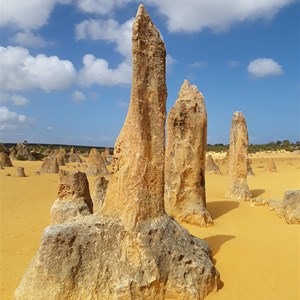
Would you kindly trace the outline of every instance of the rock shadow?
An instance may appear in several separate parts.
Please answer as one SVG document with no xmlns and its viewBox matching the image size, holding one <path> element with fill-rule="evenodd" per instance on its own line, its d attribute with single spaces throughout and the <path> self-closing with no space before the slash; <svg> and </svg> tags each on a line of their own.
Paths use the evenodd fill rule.
<svg viewBox="0 0 300 300">
<path fill-rule="evenodd" d="M 210 236 L 202 239 L 204 240 L 208 243 L 212 251 L 212 255 L 214 256 L 221 248 L 223 244 L 235 238 L 237 236 L 229 235 L 213 235 L 215 236 Z"/>
<path fill-rule="evenodd" d="M 250 190 L 250 192 L 254 198 L 259 196 L 263 194 L 265 191 L 265 189 L 252 189 L 254 190 Z"/>
<path fill-rule="evenodd" d="M 230 211 L 239 207 L 240 203 L 236 201 L 232 201 L 228 200 L 229 201 L 224 200 L 226 201 L 216 201 L 207 203 L 207 209 L 209 212 L 213 220 L 215 220 L 221 216 L 229 212 Z"/>
</svg>

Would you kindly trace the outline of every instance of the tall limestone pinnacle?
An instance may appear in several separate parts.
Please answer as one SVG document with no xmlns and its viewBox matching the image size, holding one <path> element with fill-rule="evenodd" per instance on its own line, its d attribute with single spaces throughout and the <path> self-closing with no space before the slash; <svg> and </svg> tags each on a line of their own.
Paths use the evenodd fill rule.
<svg viewBox="0 0 300 300">
<path fill-rule="evenodd" d="M 205 174 L 205 157 L 207 138 L 207 115 L 205 105 L 204 98 L 195 85 L 191 85 L 186 79 L 181 88 L 177 99 L 174 106 L 169 112 L 167 124 L 167 135 L 165 165 L 165 204 L 166 210 L 170 216 L 174 217 L 176 220 L 203 226 L 213 223 L 211 217 L 206 209 Z"/>
<path fill-rule="evenodd" d="M 166 99 L 167 95 L 165 61 L 166 53 L 165 46 L 156 27 L 151 20 L 143 5 L 140 4 L 132 30 L 132 56 L 133 66 L 132 89 L 129 110 L 124 125 L 116 142 L 111 176 L 102 213 L 106 215 L 117 216 L 121 218 L 125 225 L 134 228 L 139 221 L 160 216 L 164 213 L 163 203 L 164 195 L 164 130 L 166 110 Z"/>
<path fill-rule="evenodd" d="M 247 181 L 248 167 L 248 146 L 249 142 L 246 121 L 242 112 L 236 111 L 233 115 L 232 124 L 230 134 L 229 161 L 229 188 L 225 196 L 227 198 L 242 200 L 250 200 L 252 197 L 251 193 L 250 193 Z"/>
<path fill-rule="evenodd" d="M 165 213 L 163 201 L 164 193 L 164 133 L 166 90 L 165 83 L 165 49 L 157 31 L 151 21 L 143 6 L 140 6 L 133 29 L 133 84 L 130 108 L 124 126 L 116 143 L 113 170 L 102 212 L 81 214 L 75 209 L 75 217 L 60 219 L 62 212 L 69 213 L 65 205 L 57 207 L 55 224 L 45 229 L 39 249 L 27 270 L 15 294 L 16 300 L 67 300 L 90 299 L 96 300 L 129 299 L 161 300 L 170 299 L 200 300 L 220 287 L 220 276 L 211 260 L 211 251 L 205 242 L 189 234 L 187 230 L 174 221 Z M 59 193 L 59 204 L 75 204 L 71 196 L 76 192 L 76 185 L 68 184 L 74 180 L 65 180 L 60 189 L 64 192 L 66 187 L 67 195 Z M 84 189 L 80 189 L 80 203 L 89 205 L 89 193 L 81 193 Z M 82 180 L 82 186 L 87 187 Z"/>
</svg>

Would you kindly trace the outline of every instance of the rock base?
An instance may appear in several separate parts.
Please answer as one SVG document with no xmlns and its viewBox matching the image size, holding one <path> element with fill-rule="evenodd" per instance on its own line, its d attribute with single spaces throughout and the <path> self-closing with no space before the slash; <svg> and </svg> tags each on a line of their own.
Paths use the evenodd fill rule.
<svg viewBox="0 0 300 300">
<path fill-rule="evenodd" d="M 47 299 L 67 300 L 88 299 L 186 299 L 202 299 L 212 291 L 217 291 L 221 283 L 218 273 L 210 259 L 210 249 L 205 242 L 192 236 L 183 228 L 166 215 L 155 219 L 151 219 L 140 223 L 134 232 L 127 232 L 119 219 L 92 215 L 71 223 L 60 224 L 51 226 L 45 229 L 40 248 L 15 293 L 16 299 L 38 300 Z"/>
</svg>

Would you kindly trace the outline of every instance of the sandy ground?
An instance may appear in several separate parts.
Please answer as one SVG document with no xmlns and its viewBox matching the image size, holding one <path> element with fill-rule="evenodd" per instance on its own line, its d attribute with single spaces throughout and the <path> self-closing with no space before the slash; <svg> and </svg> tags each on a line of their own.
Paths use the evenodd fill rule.
<svg viewBox="0 0 300 300">
<path fill-rule="evenodd" d="M 228 182 L 228 177 L 224 175 L 206 175 L 207 205 L 213 218 L 215 225 L 208 228 L 200 228 L 195 226 L 185 225 L 192 234 L 204 239 L 211 246 L 216 266 L 220 273 L 224 286 L 215 294 L 210 295 L 205 299 L 240 300 L 275 300 L 279 299 L 300 300 L 300 226 L 287 224 L 266 207 L 255 206 L 248 202 L 242 202 L 224 199 L 224 195 Z M 50 208 L 56 197 L 58 182 L 58 174 L 47 174 L 37 175 L 33 173 L 40 167 L 41 162 L 27 162 L 13 161 L 14 167 L 0 170 L 1 227 L 0 246 L 0 299 L 13 299 L 13 293 L 32 258 L 37 251 L 44 228 L 49 225 L 50 215 Z M 254 196 L 266 199 L 282 199 L 285 190 L 300 189 L 300 156 L 288 154 L 272 154 L 276 164 L 278 172 L 273 174 L 265 173 L 262 167 L 262 161 L 265 154 L 252 155 L 252 166 L 255 176 L 249 177 L 248 181 L 250 189 Z M 24 178 L 16 177 L 16 166 L 23 166 L 28 177 Z M 91 195 L 93 191 L 94 177 L 89 177 Z M 68 170 L 75 170 L 74 166 L 69 166 Z M 13 176 L 5 176 L 8 172 Z"/>
</svg>

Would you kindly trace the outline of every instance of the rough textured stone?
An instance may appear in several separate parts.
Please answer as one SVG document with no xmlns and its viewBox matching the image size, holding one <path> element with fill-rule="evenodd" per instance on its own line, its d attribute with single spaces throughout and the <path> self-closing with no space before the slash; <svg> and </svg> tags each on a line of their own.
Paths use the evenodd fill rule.
<svg viewBox="0 0 300 300">
<path fill-rule="evenodd" d="M 89 154 L 88 162 L 87 175 L 97 176 L 98 175 L 106 175 L 110 174 L 106 167 L 105 163 L 102 156 L 101 155 L 97 149 L 93 148 L 92 148 Z"/>
<path fill-rule="evenodd" d="M 216 174 L 220 175 L 222 174 L 219 167 L 214 161 L 212 155 L 208 155 L 206 161 L 206 172 L 209 174 Z"/>
<path fill-rule="evenodd" d="M 274 159 L 270 158 L 265 158 L 263 164 L 264 162 L 264 168 L 266 172 L 273 173 L 277 173 L 277 170 Z"/>
<path fill-rule="evenodd" d="M 219 274 L 209 258 L 210 251 L 206 243 L 190 235 L 187 230 L 171 219 L 164 211 L 163 203 L 164 187 L 164 126 L 166 93 L 165 84 L 165 49 L 158 32 L 141 4 L 133 28 L 133 83 L 130 109 L 120 136 L 117 141 L 114 165 L 113 182 L 109 182 L 108 193 L 104 205 L 104 215 L 88 215 L 73 222 L 54 225 L 45 229 L 40 247 L 15 293 L 16 299 L 50 299 L 56 300 L 101 299 L 158 299 L 203 299 L 208 293 L 217 289 L 220 283 Z"/>
<path fill-rule="evenodd" d="M 254 172 L 253 172 L 251 164 L 249 158 L 247 161 L 247 176 L 254 176 Z"/>
<path fill-rule="evenodd" d="M 9 155 L 9 152 L 3 144 L 1 142 L 0 147 L 0 153 L 4 152 L 5 153 L 8 155 Z"/>
<path fill-rule="evenodd" d="M 45 158 L 44 159 L 42 165 L 40 169 L 40 173 L 59 173 L 59 166 L 56 158 L 52 159 L 47 157 Z"/>
<path fill-rule="evenodd" d="M 130 104 L 126 120 L 114 147 L 114 156 L 112 164 L 112 172 L 103 209 L 103 213 L 121 218 L 125 226 L 132 230 L 137 223 L 149 218 L 154 218 L 164 215 L 164 197 L 164 129 L 166 110 L 166 99 L 167 93 L 165 77 L 165 47 L 158 31 L 142 7 L 137 15 L 132 34 L 133 72 Z"/>
<path fill-rule="evenodd" d="M 24 172 L 24 167 L 18 167 L 17 170 L 17 177 L 26 177 L 25 170 Z"/>
<path fill-rule="evenodd" d="M 294 191 L 289 191 L 285 192 L 284 197 L 285 198 L 281 201 L 272 200 L 268 200 L 267 203 L 272 209 L 274 209 L 278 216 L 286 220 L 287 223 L 292 224 L 300 224 L 300 190 L 292 190 Z"/>
<path fill-rule="evenodd" d="M 229 160 L 229 188 L 225 196 L 227 198 L 242 200 L 250 200 L 252 197 L 251 193 L 250 193 L 247 181 L 247 176 L 248 144 L 249 144 L 247 127 L 245 119 L 242 112 L 235 112 L 233 115 L 230 137 Z"/>
<path fill-rule="evenodd" d="M 190 85 L 186 79 L 181 88 L 177 99 L 174 106 L 169 113 L 167 123 L 167 133 L 165 165 L 165 208 L 168 214 L 173 217 L 178 221 L 196 224 L 201 226 L 205 226 L 213 223 L 211 218 L 206 208 L 205 177 L 205 156 L 207 136 L 207 115 L 203 96 L 194 85 Z"/>
<path fill-rule="evenodd" d="M 27 145 L 22 143 L 19 143 L 16 147 L 16 152 L 17 150 L 16 157 L 16 158 L 20 157 L 25 160 L 34 161 L 36 160 L 32 154 L 31 154 L 29 149 Z"/>
<path fill-rule="evenodd" d="M 89 190 L 89 185 L 87 179 L 86 174 L 78 171 L 74 173 L 69 172 L 61 170 L 59 174 L 59 188 L 58 192 L 57 199 L 54 203 L 51 209 L 51 223 L 54 224 L 69 222 L 73 221 L 83 216 L 90 215 L 93 211 L 93 205 Z"/>
<path fill-rule="evenodd" d="M 103 176 L 102 177 L 101 175 L 97 177 L 94 184 L 94 191 L 92 199 L 93 199 L 94 207 L 94 211 L 99 211 L 102 207 L 104 202 L 109 181 Z"/>
<path fill-rule="evenodd" d="M 13 167 L 13 165 L 9 156 L 4 152 L 0 152 L 0 162 L 3 167 Z"/>
<path fill-rule="evenodd" d="M 71 148 L 71 149 L 69 153 L 69 162 L 74 163 L 82 163 L 82 159 L 81 159 L 79 154 L 77 152 L 75 148 Z"/>
<path fill-rule="evenodd" d="M 17 155 L 17 151 L 15 147 L 12 147 L 12 149 L 10 149 L 10 151 L 9 155 L 10 159 L 15 160 Z"/>
</svg>

